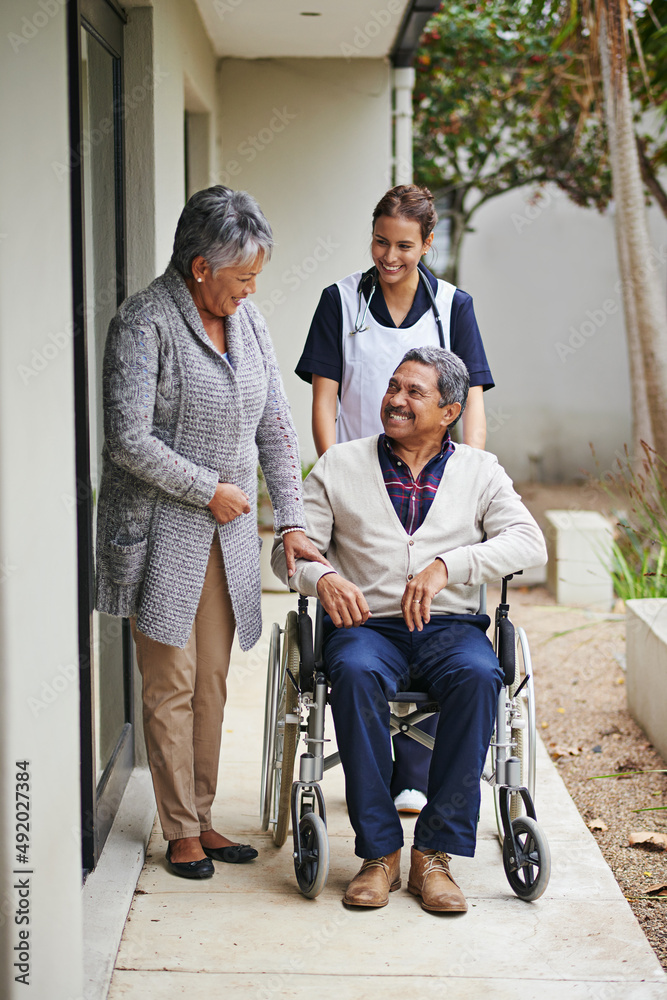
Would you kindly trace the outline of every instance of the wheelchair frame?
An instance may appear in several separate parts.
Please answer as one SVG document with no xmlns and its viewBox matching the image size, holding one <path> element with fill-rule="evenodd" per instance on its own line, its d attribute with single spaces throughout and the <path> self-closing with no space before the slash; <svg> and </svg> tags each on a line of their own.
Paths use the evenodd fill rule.
<svg viewBox="0 0 667 1000">
<path fill-rule="evenodd" d="M 314 637 L 307 597 L 298 597 L 298 612 L 289 611 L 284 631 L 277 623 L 272 626 L 267 678 L 260 814 L 262 830 L 272 829 L 274 843 L 279 847 L 286 842 L 291 817 L 294 847 L 293 856 L 298 888 L 307 898 L 315 898 L 325 886 L 328 877 L 329 855 L 325 802 L 320 783 L 325 772 L 341 762 L 338 751 L 324 757 L 325 714 L 328 686 L 322 663 L 322 609 L 318 602 Z M 494 646 L 504 677 L 498 700 L 496 721 L 482 778 L 493 787 L 496 821 L 506 875 L 513 892 L 526 902 L 536 900 L 545 892 L 550 876 L 550 854 L 548 844 L 537 822 L 534 803 L 536 743 L 535 708 L 532 664 L 526 633 L 510 623 L 507 596 L 508 575 L 502 581 L 501 601 L 495 612 Z M 422 692 L 401 692 L 390 704 L 390 734 L 402 732 L 432 750 L 435 740 L 415 726 L 440 708 Z M 302 733 L 307 749 L 300 757 L 298 780 L 293 780 L 297 740 Z M 416 707 L 406 715 L 397 715 L 391 705 L 411 702 Z"/>
</svg>

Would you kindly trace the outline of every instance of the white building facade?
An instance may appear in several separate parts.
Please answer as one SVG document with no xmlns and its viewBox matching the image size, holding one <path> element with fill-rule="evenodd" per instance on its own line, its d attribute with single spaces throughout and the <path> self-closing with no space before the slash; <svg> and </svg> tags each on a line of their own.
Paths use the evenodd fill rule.
<svg viewBox="0 0 667 1000">
<path fill-rule="evenodd" d="M 6 0 L 0 12 L 3 53 L 0 63 L 3 155 L 0 159 L 0 714 L 0 856 L 2 860 L 0 996 L 66 1000 L 103 996 L 155 810 L 145 765 L 132 646 L 127 624 L 92 611 L 96 487 L 102 434 L 99 372 L 107 323 L 124 297 L 148 284 L 168 264 L 176 222 L 188 194 L 218 181 L 254 193 L 274 228 L 279 247 L 258 293 L 275 332 L 281 359 L 289 366 L 308 325 L 308 313 L 320 287 L 357 266 L 368 238 L 361 220 L 385 189 L 409 170 L 409 146 L 396 175 L 393 160 L 393 82 L 404 87 L 415 45 L 435 2 L 319 0 L 312 11 L 293 0 L 165 0 L 119 6 L 115 0 Z M 405 144 L 404 120 L 397 139 Z"/>
</svg>

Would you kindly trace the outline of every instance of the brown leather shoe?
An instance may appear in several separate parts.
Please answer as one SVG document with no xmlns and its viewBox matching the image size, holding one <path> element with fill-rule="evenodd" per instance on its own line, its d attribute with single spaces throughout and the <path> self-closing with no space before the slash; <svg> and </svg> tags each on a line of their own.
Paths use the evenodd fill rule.
<svg viewBox="0 0 667 1000">
<path fill-rule="evenodd" d="M 400 862 L 401 848 L 385 857 L 364 860 L 361 868 L 349 884 L 342 901 L 347 905 L 365 907 L 382 907 L 387 905 L 390 893 L 400 888 L 401 884 L 400 873 Z"/>
<path fill-rule="evenodd" d="M 423 909 L 432 912 L 466 912 L 468 908 L 464 895 L 451 875 L 449 868 L 450 857 L 446 853 L 433 850 L 421 851 L 412 846 L 411 857 L 411 865 L 408 883 L 408 890 L 415 895 L 421 897 Z"/>
</svg>

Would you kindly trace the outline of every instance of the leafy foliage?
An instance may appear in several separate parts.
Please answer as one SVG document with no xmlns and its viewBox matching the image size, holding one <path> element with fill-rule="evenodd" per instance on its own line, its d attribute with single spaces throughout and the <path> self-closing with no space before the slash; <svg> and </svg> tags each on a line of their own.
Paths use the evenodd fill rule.
<svg viewBox="0 0 667 1000">
<path fill-rule="evenodd" d="M 426 184 L 438 195 L 447 197 L 452 225 L 452 273 L 460 242 L 474 212 L 489 199 L 517 187 L 538 182 L 554 181 L 580 205 L 605 206 L 612 195 L 602 115 L 590 113 L 594 90 L 579 75 L 580 59 L 565 41 L 557 51 L 552 45 L 563 25 L 563 11 L 555 9 L 536 17 L 529 3 L 506 0 L 489 0 L 479 3 L 448 3 L 429 23 L 418 54 L 415 96 L 415 162 L 417 182 Z"/>
<path fill-rule="evenodd" d="M 417 75 L 414 100 L 415 178 L 432 189 L 451 222 L 451 249 L 446 276 L 455 281 L 461 242 L 475 212 L 491 198 L 523 185 L 553 182 L 578 205 L 604 210 L 612 195 L 600 80 L 590 43 L 586 14 L 590 5 L 569 0 L 487 0 L 475 3 L 446 3 L 428 23 L 416 61 Z M 667 159 L 667 144 L 640 126 L 645 108 L 667 98 L 667 30 L 655 26 L 667 22 L 667 0 L 660 1 L 638 8 L 635 33 L 644 57 L 644 70 L 637 56 L 631 66 L 631 84 L 637 103 L 638 134 L 644 143 L 647 164 L 653 172 Z"/>
<path fill-rule="evenodd" d="M 654 176 L 659 168 L 667 166 L 667 0 L 654 0 L 653 4 L 643 4 L 643 9 L 636 16 L 636 29 L 632 33 L 636 56 L 629 62 L 629 73 L 631 90 L 637 111 L 636 118 L 636 130 L 640 144 L 640 150 L 644 153 L 643 170 L 647 163 Z M 647 114 L 653 108 L 656 114 L 649 119 L 652 129 L 647 128 Z"/>
<path fill-rule="evenodd" d="M 636 72 L 633 89 L 634 95 L 644 104 L 647 96 L 642 94 L 647 78 L 650 93 L 647 98 L 655 102 L 663 117 L 667 119 L 667 0 L 653 0 L 652 3 L 642 4 L 635 15 L 638 36 L 646 67 L 646 79 L 642 74 L 641 85 Z"/>
<path fill-rule="evenodd" d="M 644 458 L 640 472 L 634 468 L 627 450 L 624 458 L 618 460 L 615 472 L 608 474 L 600 481 L 609 496 L 616 497 L 620 491 L 627 503 L 627 510 L 617 514 L 617 532 L 612 551 L 612 575 L 616 595 L 625 600 L 652 597 L 667 597 L 667 463 L 651 448 L 643 442 Z"/>
<path fill-rule="evenodd" d="M 610 42 L 614 53 L 613 66 L 625 61 L 633 104 L 635 129 L 643 179 L 647 189 L 667 217 L 667 195 L 657 172 L 667 164 L 667 0 L 571 0 L 566 4 L 561 0 L 532 0 L 531 12 L 563 19 L 563 27 L 552 45 L 556 50 L 566 38 L 571 50 L 576 53 L 580 63 L 578 87 L 584 78 L 597 94 L 601 91 L 597 34 L 600 12 L 604 9 L 611 32 Z"/>
</svg>

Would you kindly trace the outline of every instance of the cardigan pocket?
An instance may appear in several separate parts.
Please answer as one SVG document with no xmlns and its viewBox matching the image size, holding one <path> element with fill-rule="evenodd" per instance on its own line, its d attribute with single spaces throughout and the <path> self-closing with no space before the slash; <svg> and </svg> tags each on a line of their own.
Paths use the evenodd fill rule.
<svg viewBox="0 0 667 1000">
<path fill-rule="evenodd" d="M 139 542 L 128 544 L 122 544 L 110 541 L 107 546 L 108 555 L 109 573 L 114 582 L 121 584 L 137 584 L 143 577 L 149 539 L 145 538 Z"/>
</svg>

